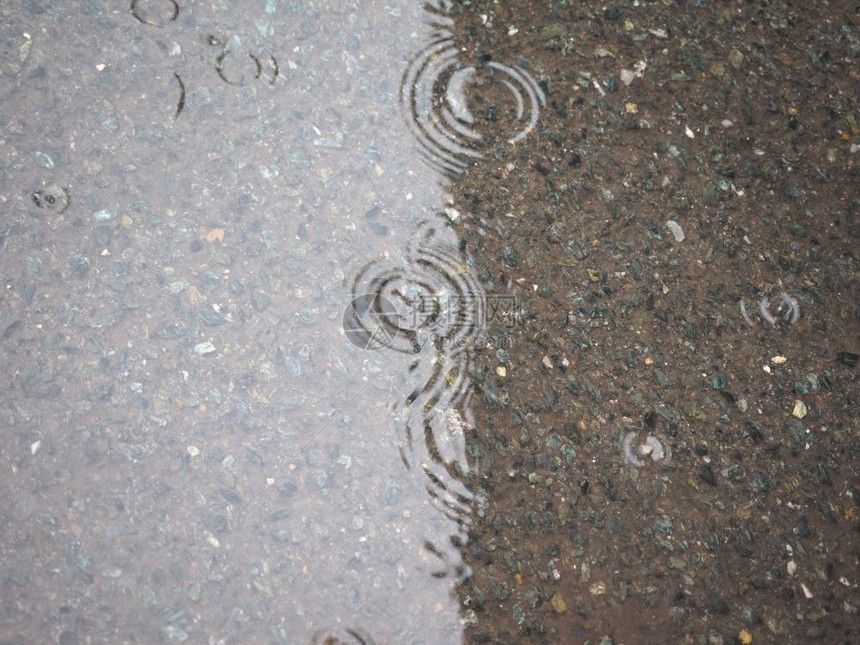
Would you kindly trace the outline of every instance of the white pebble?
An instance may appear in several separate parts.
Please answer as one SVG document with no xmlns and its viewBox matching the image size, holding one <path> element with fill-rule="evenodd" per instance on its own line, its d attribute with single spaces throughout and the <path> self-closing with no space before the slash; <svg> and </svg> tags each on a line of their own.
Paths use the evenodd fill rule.
<svg viewBox="0 0 860 645">
<path fill-rule="evenodd" d="M 632 431 L 626 434 L 622 443 L 622 450 L 625 464 L 640 467 L 644 465 L 644 464 L 634 453 L 632 445 L 634 440 L 636 439 L 636 433 Z"/>
<path fill-rule="evenodd" d="M 796 400 L 794 406 L 792 414 L 795 418 L 801 419 L 805 417 L 808 411 L 808 409 L 804 402 L 800 400 Z"/>
<path fill-rule="evenodd" d="M 651 457 L 653 461 L 658 461 L 663 459 L 665 455 L 664 449 L 662 443 L 656 437 L 649 435 L 646 439 L 645 445 L 649 447 L 648 453 Z"/>
<path fill-rule="evenodd" d="M 681 242 L 685 240 L 685 235 L 683 230 L 679 224 L 673 220 L 667 220 L 666 224 L 672 233 L 675 238 L 676 242 Z"/>
</svg>

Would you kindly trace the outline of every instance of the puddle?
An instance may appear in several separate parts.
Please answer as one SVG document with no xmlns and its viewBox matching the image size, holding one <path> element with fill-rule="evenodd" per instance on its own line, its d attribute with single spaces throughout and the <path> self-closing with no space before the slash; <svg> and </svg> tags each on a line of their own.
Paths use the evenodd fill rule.
<svg viewBox="0 0 860 645">
<path fill-rule="evenodd" d="M 466 438 L 474 426 L 469 403 L 471 351 L 484 347 L 485 299 L 469 257 L 459 246 L 447 175 L 481 153 L 482 127 L 471 112 L 470 86 L 500 89 L 517 130 L 504 135 L 511 142 L 533 129 L 544 95 L 521 68 L 493 62 L 461 63 L 440 5 L 335 2 L 202 5 L 136 0 L 124 11 L 89 2 L 81 12 L 33 4 L 3 11 L 0 110 L 3 148 L 2 182 L 4 269 L 2 423 L 8 430 L 2 481 L 16 495 L 4 505 L 3 581 L 18 600 L 3 609 L 4 632 L 33 640 L 85 641 L 334 643 L 461 642 L 463 629 L 455 586 L 465 573 L 460 554 L 475 506 Z"/>
<path fill-rule="evenodd" d="M 516 143 L 533 131 L 538 121 L 540 110 L 546 103 L 544 92 L 530 74 L 521 68 L 492 60 L 489 54 L 479 56 L 473 63 L 467 60 L 449 28 L 454 24 L 452 18 L 430 11 L 436 31 L 431 41 L 413 56 L 403 77 L 401 92 L 402 107 L 414 135 L 427 159 L 442 171 L 455 178 L 471 161 L 480 159 L 490 147 L 491 137 L 499 142 Z"/>
</svg>

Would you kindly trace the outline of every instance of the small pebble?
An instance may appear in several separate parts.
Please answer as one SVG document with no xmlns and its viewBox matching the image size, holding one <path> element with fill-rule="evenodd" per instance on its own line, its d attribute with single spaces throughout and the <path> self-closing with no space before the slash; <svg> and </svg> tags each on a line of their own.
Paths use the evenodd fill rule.
<svg viewBox="0 0 860 645">
<path fill-rule="evenodd" d="M 779 355 L 778 355 L 771 358 L 771 362 L 776 365 L 781 365 L 786 363 L 787 362 L 787 358 L 783 356 Z"/>
<path fill-rule="evenodd" d="M 793 412 L 792 413 L 795 418 L 801 419 L 805 417 L 808 411 L 807 406 L 800 400 L 796 400 L 794 406 Z"/>
<path fill-rule="evenodd" d="M 211 342 L 208 341 L 196 344 L 193 351 L 199 355 L 206 355 L 215 352 L 216 350 L 215 346 Z"/>
<path fill-rule="evenodd" d="M 589 590 L 591 594 L 595 596 L 600 595 L 606 593 L 606 586 L 604 582 L 599 582 L 590 586 Z"/>
<path fill-rule="evenodd" d="M 43 152 L 39 151 L 35 153 L 36 163 L 41 166 L 49 170 L 53 169 L 55 165 L 53 159 L 47 154 Z"/>
<path fill-rule="evenodd" d="M 116 217 L 116 213 L 106 209 L 102 209 L 94 213 L 93 216 L 97 221 L 111 221 Z"/>
<path fill-rule="evenodd" d="M 738 632 L 738 638 L 739 642 L 743 645 L 749 645 L 753 642 L 753 638 L 750 632 L 747 629 L 743 628 Z"/>
<path fill-rule="evenodd" d="M 672 220 L 667 220 L 666 224 L 672 233 L 674 237 L 677 242 L 681 242 L 685 240 L 685 235 L 683 230 L 681 226 L 676 222 Z"/>
</svg>

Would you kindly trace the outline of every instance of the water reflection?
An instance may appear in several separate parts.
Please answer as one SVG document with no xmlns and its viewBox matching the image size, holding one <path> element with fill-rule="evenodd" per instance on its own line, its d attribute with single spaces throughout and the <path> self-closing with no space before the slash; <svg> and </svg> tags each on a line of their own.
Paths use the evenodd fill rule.
<svg viewBox="0 0 860 645">
<path fill-rule="evenodd" d="M 9 602 L 0 606 L 4 634 L 41 643 L 62 632 L 64 640 L 212 642 L 460 642 L 462 630 L 454 591 L 474 495 L 469 489 L 469 349 L 480 343 L 487 303 L 457 240 L 441 175 L 423 170 L 398 100 L 403 71 L 397 63 L 424 49 L 448 22 L 441 2 L 427 17 L 417 3 L 332 2 L 183 5 L 173 21 L 171 4 L 139 1 L 124 12 L 108 12 L 93 2 L 77 14 L 62 6 L 1 9 L 0 42 L 17 43 L 0 60 L 0 137 L 7 153 L 0 161 L 2 276 L 0 426 L 11 429 L 2 456 L 3 515 L 0 583 Z M 487 74 L 516 86 L 509 72 L 486 65 L 457 76 L 446 98 L 452 118 L 468 122 L 467 97 Z M 212 70 L 221 51 L 206 40 L 213 33 L 241 34 L 221 62 L 227 84 Z M 524 129 L 530 126 L 528 90 L 517 108 L 516 91 L 499 81 Z M 48 631 L 43 616 L 57 616 Z M 370 222 L 364 215 L 383 203 Z"/>
<path fill-rule="evenodd" d="M 481 288 L 466 260 L 451 240 L 441 242 L 437 227 L 445 226 L 441 217 L 438 222 L 422 224 L 407 247 L 395 257 L 369 263 L 357 273 L 352 286 L 353 300 L 344 322 L 349 337 L 356 345 L 371 349 L 383 347 L 398 352 L 418 354 L 428 348 L 453 356 L 477 342 L 483 319 L 483 298 Z"/>
<path fill-rule="evenodd" d="M 537 124 L 540 110 L 545 104 L 545 94 L 536 81 L 522 68 L 493 61 L 487 56 L 471 64 L 463 60 L 463 54 L 448 28 L 450 23 L 440 19 L 437 11 L 429 10 L 430 22 L 436 29 L 432 40 L 412 58 L 402 80 L 401 93 L 402 107 L 410 128 L 429 162 L 444 172 L 455 177 L 472 161 L 483 156 L 491 141 L 515 143 L 530 133 Z"/>
<path fill-rule="evenodd" d="M 458 550 L 466 538 L 473 497 L 464 480 L 471 470 L 466 454 L 466 433 L 473 425 L 462 416 L 469 415 L 469 350 L 484 343 L 481 333 L 484 324 L 484 295 L 466 257 L 453 243 L 456 239 L 440 220 L 422 225 L 398 261 L 372 262 L 359 271 L 353 284 L 353 300 L 345 318 L 345 328 L 350 339 L 362 348 L 413 354 L 415 359 L 408 368 L 408 395 L 391 406 L 400 439 L 399 451 L 406 467 L 423 473 L 426 478 L 425 488 L 436 509 L 453 523 L 451 534 L 436 543 L 428 541 L 425 546 L 440 562 L 434 576 L 462 575 Z"/>
</svg>

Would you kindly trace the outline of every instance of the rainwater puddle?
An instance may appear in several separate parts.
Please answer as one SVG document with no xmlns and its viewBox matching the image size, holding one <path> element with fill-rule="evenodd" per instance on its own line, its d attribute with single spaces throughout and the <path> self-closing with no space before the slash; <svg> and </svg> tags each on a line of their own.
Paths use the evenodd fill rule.
<svg viewBox="0 0 860 645">
<path fill-rule="evenodd" d="M 319 2 L 197 3 L 139 0 L 128 6 L 95 2 L 46 6 L 33 2 L 0 8 L 0 190 L 3 294 L 0 316 L 3 361 L 0 425 L 4 428 L 2 530 L 2 579 L 7 599 L 0 618 L 12 642 L 84 642 L 457 643 L 463 636 L 455 583 L 464 574 L 459 550 L 476 507 L 466 442 L 474 421 L 469 411 L 471 351 L 489 342 L 482 334 L 490 308 L 456 233 L 458 211 L 446 188 L 464 165 L 492 151 L 493 141 L 515 142 L 533 131 L 545 97 L 526 71 L 513 61 L 461 60 L 445 7 L 403 2 Z"/>
</svg>

